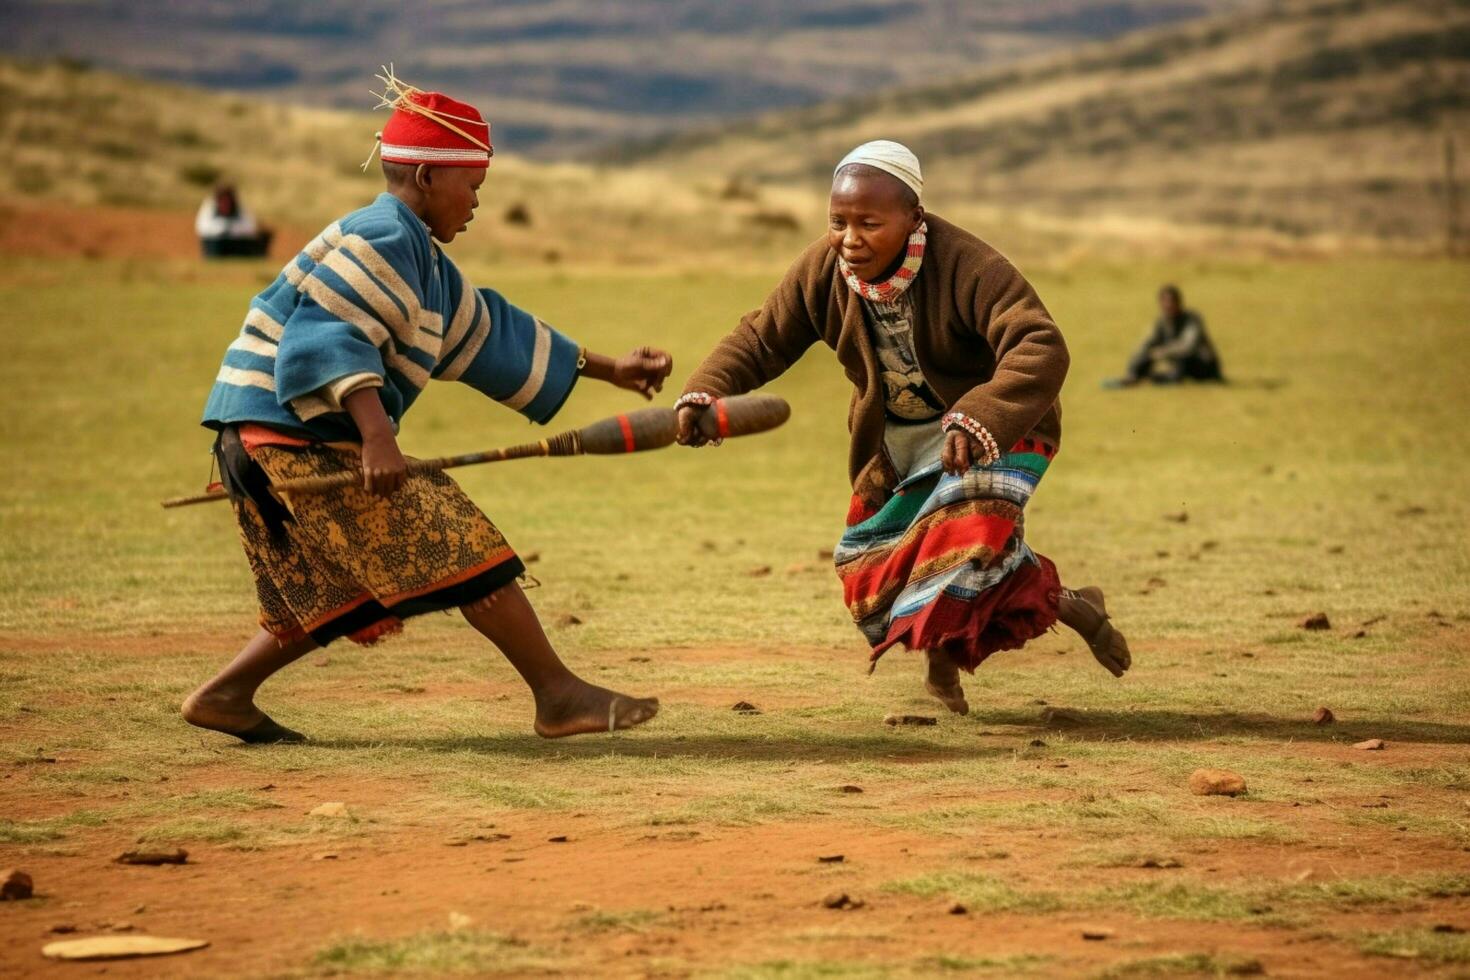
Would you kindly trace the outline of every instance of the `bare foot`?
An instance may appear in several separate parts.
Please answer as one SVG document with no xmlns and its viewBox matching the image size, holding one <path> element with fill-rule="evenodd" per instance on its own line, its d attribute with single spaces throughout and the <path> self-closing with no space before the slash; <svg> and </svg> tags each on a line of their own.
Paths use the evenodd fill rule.
<svg viewBox="0 0 1470 980">
<path fill-rule="evenodd" d="M 958 667 L 943 651 L 926 651 L 928 662 L 928 672 L 925 682 L 925 690 L 932 696 L 941 701 L 948 710 L 959 715 L 968 715 L 969 707 L 959 677 Z"/>
<path fill-rule="evenodd" d="M 1058 618 L 1081 635 L 1100 664 L 1116 677 L 1121 677 L 1131 666 L 1131 656 L 1125 637 L 1111 623 L 1106 611 L 1103 593 L 1096 587 L 1086 587 L 1076 591 L 1064 589 L 1058 612 Z"/>
<path fill-rule="evenodd" d="M 250 744 L 297 743 L 308 741 L 306 736 L 278 724 L 248 700 L 242 701 L 222 694 L 207 692 L 201 689 L 187 698 L 180 710 L 184 720 L 193 726 L 230 735 Z"/>
<path fill-rule="evenodd" d="M 603 733 L 634 727 L 652 719 L 659 710 L 658 698 L 634 698 L 575 679 L 565 692 L 537 697 L 535 731 L 544 738 L 557 738 L 586 733 Z"/>
</svg>

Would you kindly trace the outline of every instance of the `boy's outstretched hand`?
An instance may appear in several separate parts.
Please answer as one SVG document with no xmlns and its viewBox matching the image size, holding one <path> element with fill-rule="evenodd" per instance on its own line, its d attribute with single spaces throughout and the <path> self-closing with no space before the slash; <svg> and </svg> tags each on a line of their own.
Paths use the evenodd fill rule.
<svg viewBox="0 0 1470 980">
<path fill-rule="evenodd" d="M 616 360 L 611 381 L 615 386 L 639 392 L 647 399 L 651 400 L 654 394 L 661 391 L 664 382 L 672 372 L 673 364 L 671 354 L 651 347 L 640 347 Z"/>
<path fill-rule="evenodd" d="M 673 364 L 671 355 L 664 351 L 647 346 L 637 348 L 628 354 L 615 359 L 587 352 L 583 374 L 594 379 L 606 381 L 617 387 L 638 392 L 651 401 L 654 394 L 661 391 L 664 382 L 672 372 Z"/>
</svg>

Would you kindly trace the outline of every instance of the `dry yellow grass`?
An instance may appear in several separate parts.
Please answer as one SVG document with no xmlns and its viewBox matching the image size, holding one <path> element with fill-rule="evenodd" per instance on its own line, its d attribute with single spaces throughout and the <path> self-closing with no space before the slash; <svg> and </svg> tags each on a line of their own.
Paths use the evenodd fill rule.
<svg viewBox="0 0 1470 980">
<path fill-rule="evenodd" d="M 53 200 L 75 205 L 121 205 L 190 212 L 217 181 L 234 182 L 250 208 L 265 220 L 309 234 L 379 193 L 383 184 L 375 163 L 364 173 L 361 166 L 387 113 L 350 113 L 289 106 L 147 81 L 59 62 L 29 63 L 0 58 L 0 198 Z M 456 254 L 501 264 L 570 262 L 625 269 L 656 263 L 708 261 L 771 261 L 792 254 L 820 228 L 820 199 L 809 190 L 728 195 L 723 180 L 672 179 L 662 168 L 547 164 L 496 154 L 475 233 Z M 519 204 L 530 221 L 507 221 L 507 212 Z"/>
</svg>

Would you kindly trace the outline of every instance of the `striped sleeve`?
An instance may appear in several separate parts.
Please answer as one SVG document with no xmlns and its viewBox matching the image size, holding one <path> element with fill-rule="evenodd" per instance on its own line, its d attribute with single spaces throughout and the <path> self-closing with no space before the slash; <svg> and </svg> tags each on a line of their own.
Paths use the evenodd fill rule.
<svg viewBox="0 0 1470 980">
<path fill-rule="evenodd" d="M 283 334 L 282 318 L 258 297 L 251 304 L 240 333 L 227 349 L 215 383 L 238 387 L 249 387 L 271 392 L 276 390 L 275 374 L 278 346 Z"/>
<path fill-rule="evenodd" d="M 349 234 L 334 224 L 305 249 L 295 264 L 287 266 L 286 276 L 301 296 L 281 332 L 275 376 L 277 399 L 304 420 L 329 411 L 340 411 L 340 400 L 351 390 L 375 384 L 387 392 L 425 387 L 436 360 L 439 339 L 423 310 L 424 294 L 411 238 L 401 223 L 381 222 Z M 385 405 L 395 419 L 403 406 Z M 383 384 L 391 376 L 393 386 Z"/>
<path fill-rule="evenodd" d="M 454 311 L 445 330 L 443 353 L 433 375 L 443 380 L 460 381 L 540 424 L 550 421 L 565 402 L 578 378 L 579 345 L 532 315 L 512 305 L 494 290 L 472 288 L 461 279 L 458 296 L 452 296 Z"/>
</svg>

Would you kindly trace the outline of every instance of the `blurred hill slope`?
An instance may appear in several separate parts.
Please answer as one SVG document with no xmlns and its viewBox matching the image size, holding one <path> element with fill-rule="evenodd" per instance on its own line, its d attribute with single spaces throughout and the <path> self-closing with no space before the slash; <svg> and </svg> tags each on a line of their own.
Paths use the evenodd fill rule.
<svg viewBox="0 0 1470 980">
<path fill-rule="evenodd" d="M 290 251 L 332 220 L 372 199 L 384 187 L 376 159 L 365 174 L 361 166 L 387 113 L 356 113 L 293 106 L 133 77 L 59 62 L 33 63 L 0 58 L 0 224 L 0 249 L 10 254 L 78 254 L 149 257 L 195 253 L 191 214 L 218 181 L 234 183 L 248 208 L 286 233 L 280 245 Z M 536 162 L 496 152 L 473 229 L 453 246 L 456 256 L 487 262 L 549 264 L 565 261 L 608 267 L 693 263 L 707 257 L 759 263 L 783 262 L 821 230 L 820 198 L 814 189 L 728 192 L 720 183 L 670 177 L 656 168 Z"/>
<path fill-rule="evenodd" d="M 1129 223 L 1182 223 L 1295 239 L 1442 242 L 1445 228 L 1444 159 L 1446 133 L 1458 134 L 1462 176 L 1470 167 L 1470 2 L 1455 0 L 1279 0 L 1262 7 L 1154 30 L 980 75 L 763 117 L 745 125 L 698 132 L 628 148 L 620 159 L 652 161 L 695 173 L 739 173 L 758 181 L 824 184 L 834 162 L 859 141 L 883 136 L 907 142 L 924 162 L 930 201 L 947 212 L 978 202 L 998 202 L 1126 232 Z"/>
<path fill-rule="evenodd" d="M 1445 135 L 1458 134 L 1462 174 L 1470 165 L 1470 2 L 1460 0 L 1280 0 L 1245 12 L 1156 29 L 980 75 L 765 117 L 626 148 L 598 164 L 546 163 L 497 152 L 476 225 L 453 249 L 463 260 L 518 264 L 570 263 L 620 269 L 673 265 L 782 266 L 822 229 L 829 168 L 852 144 L 884 135 L 911 143 L 926 164 L 928 202 L 1022 260 L 1066 261 L 1087 254 L 1278 252 L 1440 248 L 1446 240 Z M 98 254 L 151 254 L 144 244 L 182 252 L 189 235 L 165 236 L 151 215 L 127 236 L 129 208 L 176 212 L 181 224 L 217 180 L 238 184 L 248 207 L 288 232 L 281 244 L 289 247 L 382 189 L 376 167 L 359 168 L 386 114 L 310 108 L 127 76 L 66 61 L 38 63 L 0 57 L 0 220 L 11 221 L 23 200 L 94 210 L 68 214 L 49 251 L 91 251 L 89 228 L 108 243 Z M 7 234 L 0 246 L 11 255 L 32 247 L 31 231 Z M 28 229 L 47 223 L 32 207 L 22 218 Z"/>
<path fill-rule="evenodd" d="M 288 102 L 352 108 L 363 106 L 372 71 L 389 59 L 415 85 L 448 88 L 481 106 L 495 121 L 501 149 L 547 156 L 726 118 L 954 75 L 1040 52 L 1239 5 L 1243 0 L 791 0 L 680 0 L 548 0 L 484 3 L 473 0 L 424 0 L 411 6 L 387 0 L 258 0 L 9 0 L 0 6 L 0 50 L 33 58 L 68 56 L 144 77 L 250 92 Z"/>
</svg>

